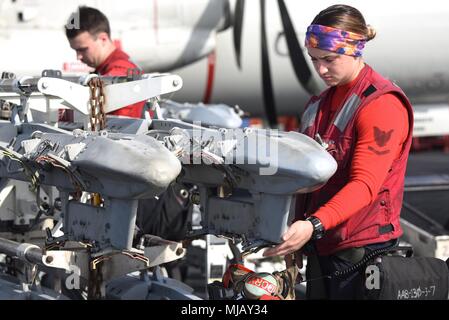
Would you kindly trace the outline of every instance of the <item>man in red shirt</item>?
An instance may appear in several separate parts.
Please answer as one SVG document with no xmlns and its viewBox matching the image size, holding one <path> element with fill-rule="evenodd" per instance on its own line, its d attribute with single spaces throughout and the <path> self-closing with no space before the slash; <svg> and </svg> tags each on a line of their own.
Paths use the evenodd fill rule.
<svg viewBox="0 0 449 320">
<path fill-rule="evenodd" d="M 67 23 L 66 28 L 66 35 L 72 49 L 76 51 L 77 59 L 95 69 L 94 73 L 101 75 L 120 76 L 126 76 L 130 68 L 138 68 L 121 49 L 116 47 L 110 37 L 110 25 L 106 16 L 97 9 L 84 6 L 80 6 L 75 14 L 79 16 L 79 26 L 73 28 Z M 161 195 L 159 200 L 153 199 L 139 199 L 136 222 L 138 229 L 136 241 L 144 234 L 153 234 L 171 240 L 178 241 L 184 239 L 188 229 L 187 221 L 190 217 L 189 212 L 189 200 L 180 196 L 183 186 L 179 184 L 173 184 Z M 139 118 L 143 118 L 145 100 L 117 110 L 108 114 Z M 169 273 L 178 266 L 172 263 L 166 267 Z"/>
<path fill-rule="evenodd" d="M 66 25 L 65 29 L 68 40 L 72 49 L 76 50 L 77 59 L 95 69 L 94 73 L 101 75 L 120 76 L 126 76 L 129 69 L 138 69 L 137 65 L 130 61 L 129 56 L 119 48 L 117 48 L 111 38 L 110 24 L 107 18 L 103 13 L 96 9 L 91 7 L 81 6 L 75 14 L 79 17 L 79 25 L 74 27 Z M 142 118 L 145 101 L 137 103 L 109 113 L 110 114 L 138 118 Z"/>
</svg>

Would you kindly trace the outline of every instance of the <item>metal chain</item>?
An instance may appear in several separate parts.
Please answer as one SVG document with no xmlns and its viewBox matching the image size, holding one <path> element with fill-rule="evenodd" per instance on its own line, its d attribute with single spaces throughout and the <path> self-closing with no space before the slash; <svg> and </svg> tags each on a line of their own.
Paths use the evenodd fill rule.
<svg viewBox="0 0 449 320">
<path fill-rule="evenodd" d="M 96 131 L 103 130 L 106 125 L 106 117 L 104 109 L 105 100 L 104 87 L 104 83 L 99 77 L 95 77 L 90 80 L 88 84 L 90 89 L 90 105 L 91 109 L 90 116 L 90 123 L 92 131 Z"/>
<path fill-rule="evenodd" d="M 104 87 L 104 82 L 98 77 L 93 77 L 88 83 L 90 90 L 90 105 L 91 109 L 90 116 L 90 123 L 91 131 L 97 131 L 104 130 L 106 126 L 106 117 L 104 109 L 105 100 Z M 100 206 L 101 202 L 101 198 L 100 194 L 96 193 L 92 193 L 92 205 Z"/>
</svg>

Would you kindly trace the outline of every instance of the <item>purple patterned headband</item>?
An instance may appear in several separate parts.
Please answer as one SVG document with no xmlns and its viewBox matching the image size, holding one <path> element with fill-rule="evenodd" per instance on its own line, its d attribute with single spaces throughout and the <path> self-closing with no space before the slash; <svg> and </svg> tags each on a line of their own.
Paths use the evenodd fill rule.
<svg viewBox="0 0 449 320">
<path fill-rule="evenodd" d="M 362 56 L 362 51 L 366 42 L 366 38 L 359 34 L 338 29 L 331 27 L 313 24 L 309 26 L 307 30 L 305 44 L 306 47 L 316 48 L 346 55 L 358 57 Z"/>
</svg>

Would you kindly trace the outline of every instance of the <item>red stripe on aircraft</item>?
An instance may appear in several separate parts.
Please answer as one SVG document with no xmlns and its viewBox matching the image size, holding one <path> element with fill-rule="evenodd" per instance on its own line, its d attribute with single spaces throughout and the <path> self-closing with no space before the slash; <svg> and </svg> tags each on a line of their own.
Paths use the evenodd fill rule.
<svg viewBox="0 0 449 320">
<path fill-rule="evenodd" d="M 206 88 L 203 100 L 203 103 L 209 103 L 211 99 L 215 74 L 216 56 L 216 54 L 215 49 L 208 57 L 208 66 L 207 77 Z"/>
</svg>

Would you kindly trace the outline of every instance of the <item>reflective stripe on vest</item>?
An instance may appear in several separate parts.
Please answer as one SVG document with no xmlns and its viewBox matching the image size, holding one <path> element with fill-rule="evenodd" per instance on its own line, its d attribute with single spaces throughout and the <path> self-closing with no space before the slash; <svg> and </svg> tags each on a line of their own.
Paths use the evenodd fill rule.
<svg viewBox="0 0 449 320">
<path fill-rule="evenodd" d="M 301 132 L 304 132 L 308 127 L 312 126 L 315 121 L 318 110 L 318 108 L 320 104 L 320 100 L 317 100 L 307 108 L 302 117 L 301 122 Z"/>
<path fill-rule="evenodd" d="M 355 94 L 353 94 L 346 102 L 342 109 L 341 109 L 334 122 L 334 125 L 342 132 L 344 131 L 347 125 L 352 118 L 354 114 L 360 106 L 361 105 L 361 101 L 360 97 Z"/>
</svg>

